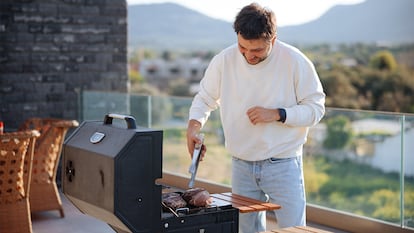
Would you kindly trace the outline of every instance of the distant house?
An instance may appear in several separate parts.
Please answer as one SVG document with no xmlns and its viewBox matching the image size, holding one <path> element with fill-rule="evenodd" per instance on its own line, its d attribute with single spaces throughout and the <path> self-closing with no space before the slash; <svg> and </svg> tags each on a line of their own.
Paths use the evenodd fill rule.
<svg viewBox="0 0 414 233">
<path fill-rule="evenodd" d="M 203 60 L 199 58 L 181 58 L 173 61 L 169 61 L 162 59 L 148 59 L 141 61 L 139 69 L 142 76 L 148 81 L 153 80 L 161 80 L 170 79 L 183 78 L 190 81 L 200 81 L 209 62 Z"/>
<path fill-rule="evenodd" d="M 345 66 L 348 67 L 354 67 L 358 65 L 358 63 L 356 59 L 352 58 L 345 58 L 341 60 L 340 63 Z"/>
</svg>

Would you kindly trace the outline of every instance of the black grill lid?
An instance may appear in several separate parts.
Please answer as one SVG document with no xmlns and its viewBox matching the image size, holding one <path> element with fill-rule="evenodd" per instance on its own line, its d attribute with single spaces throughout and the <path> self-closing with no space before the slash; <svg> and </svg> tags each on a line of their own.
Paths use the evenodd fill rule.
<svg viewBox="0 0 414 233">
<path fill-rule="evenodd" d="M 159 229 L 161 224 L 161 186 L 156 184 L 156 180 L 162 177 L 162 131 L 145 128 L 136 127 L 134 117 L 115 114 L 108 114 L 103 122 L 95 121 L 85 121 L 68 137 L 64 144 L 62 158 L 62 166 L 64 170 L 62 180 L 63 192 L 74 205 L 84 213 L 97 218 L 119 229 L 129 232 L 154 232 L 155 229 Z M 128 127 L 122 128 L 111 123 L 114 118 L 124 120 Z"/>
</svg>

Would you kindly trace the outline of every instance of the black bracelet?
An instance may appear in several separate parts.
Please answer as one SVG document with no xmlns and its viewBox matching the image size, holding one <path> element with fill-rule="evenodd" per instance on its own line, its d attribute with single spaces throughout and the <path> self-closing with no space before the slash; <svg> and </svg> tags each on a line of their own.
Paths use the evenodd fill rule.
<svg viewBox="0 0 414 233">
<path fill-rule="evenodd" d="M 278 121 L 284 123 L 286 120 L 286 110 L 282 108 L 278 108 L 278 110 L 280 118 Z"/>
</svg>

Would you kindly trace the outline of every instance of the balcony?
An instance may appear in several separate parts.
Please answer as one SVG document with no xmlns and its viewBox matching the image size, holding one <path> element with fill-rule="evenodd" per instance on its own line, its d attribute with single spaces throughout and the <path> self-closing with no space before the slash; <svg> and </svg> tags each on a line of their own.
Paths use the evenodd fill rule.
<svg viewBox="0 0 414 233">
<path fill-rule="evenodd" d="M 307 209 L 308 224 L 336 232 L 414 232 L 414 143 L 414 114 L 408 114 L 328 108 L 325 117 L 319 124 L 310 129 L 308 139 L 304 149 L 304 172 L 308 204 Z M 163 159 L 164 180 L 177 187 L 186 187 L 189 178 L 188 169 L 191 162 L 186 148 L 185 133 L 191 98 L 143 96 L 130 94 L 91 92 L 83 92 L 79 99 L 82 107 L 81 114 L 83 118 L 77 120 L 103 120 L 104 115 L 111 112 L 135 116 L 137 125 L 164 130 Z M 223 146 L 224 141 L 218 112 L 214 112 L 203 130 L 206 135 L 206 143 L 209 149 L 205 160 L 200 164 L 196 186 L 204 187 L 212 193 L 227 192 L 231 190 L 231 174 L 230 169 L 231 157 Z M 276 227 L 274 217 L 269 213 L 268 228 Z M 113 122 L 120 127 L 125 127 L 123 122 Z M 36 233 L 36 222 L 34 221 L 34 229 Z M 65 203 L 71 208 L 69 203 Z"/>
</svg>

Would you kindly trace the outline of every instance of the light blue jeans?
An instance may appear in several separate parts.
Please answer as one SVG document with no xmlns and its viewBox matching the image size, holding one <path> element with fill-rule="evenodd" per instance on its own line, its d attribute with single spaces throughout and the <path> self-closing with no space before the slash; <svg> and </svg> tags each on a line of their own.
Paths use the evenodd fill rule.
<svg viewBox="0 0 414 233">
<path fill-rule="evenodd" d="M 277 219 L 278 226 L 282 228 L 294 226 L 302 226 L 306 225 L 306 200 L 304 186 L 303 173 L 302 156 L 283 159 L 279 159 L 273 158 L 261 161 L 246 161 L 233 157 L 232 162 L 232 192 L 241 195 L 263 201 L 268 201 L 279 205 L 283 208 L 274 211 Z M 243 214 L 239 215 L 239 233 L 252 233 L 266 231 L 266 211 Z"/>
</svg>

